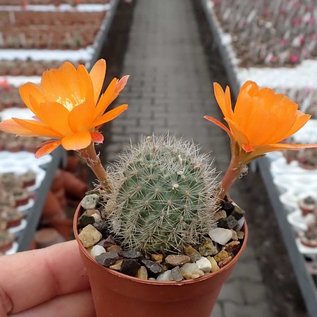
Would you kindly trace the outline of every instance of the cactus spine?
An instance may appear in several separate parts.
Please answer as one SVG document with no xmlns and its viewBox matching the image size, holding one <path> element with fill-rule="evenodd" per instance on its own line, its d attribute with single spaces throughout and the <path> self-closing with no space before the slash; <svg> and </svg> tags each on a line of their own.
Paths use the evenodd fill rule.
<svg viewBox="0 0 317 317">
<path fill-rule="evenodd" d="M 218 209 L 216 173 L 211 164 L 208 156 L 199 154 L 196 146 L 191 142 L 185 142 L 169 136 L 161 137 L 146 137 L 137 147 L 131 147 L 110 170 L 110 179 L 113 190 L 108 196 L 105 213 L 109 219 L 114 234 L 121 242 L 124 247 L 137 249 L 148 252 L 178 251 L 186 244 L 196 244 L 215 225 L 214 214 Z"/>
</svg>

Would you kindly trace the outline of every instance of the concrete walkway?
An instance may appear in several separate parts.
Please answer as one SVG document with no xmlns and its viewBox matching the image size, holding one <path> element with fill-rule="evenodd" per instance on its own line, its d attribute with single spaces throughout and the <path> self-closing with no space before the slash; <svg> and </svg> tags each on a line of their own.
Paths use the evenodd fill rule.
<svg viewBox="0 0 317 317">
<path fill-rule="evenodd" d="M 130 74 L 131 78 L 125 91 L 120 101 L 129 104 L 129 110 L 111 125 L 111 144 L 106 148 L 107 160 L 114 160 L 117 154 L 127 144 L 131 142 L 136 143 L 141 136 L 156 133 L 164 133 L 168 131 L 172 134 L 193 140 L 202 146 L 202 151 L 214 153 L 216 166 L 220 170 L 224 170 L 228 163 L 228 138 L 223 132 L 203 119 L 205 114 L 221 117 L 212 95 L 211 85 L 213 81 L 225 82 L 224 74 L 217 71 L 217 66 L 213 71 L 208 68 L 208 62 L 200 40 L 198 26 L 190 0 L 137 0 L 127 53 L 125 57 L 122 74 Z M 262 277 L 250 242 L 247 249 L 232 275 L 223 288 L 213 313 L 211 317 L 272 317 L 267 300 L 266 291 L 262 282 Z"/>
</svg>

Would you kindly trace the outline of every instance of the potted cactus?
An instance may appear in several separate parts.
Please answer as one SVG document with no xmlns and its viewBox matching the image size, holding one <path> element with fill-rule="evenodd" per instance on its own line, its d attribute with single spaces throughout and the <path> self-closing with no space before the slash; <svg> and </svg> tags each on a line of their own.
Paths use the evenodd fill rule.
<svg viewBox="0 0 317 317">
<path fill-rule="evenodd" d="M 279 143 L 299 130 L 311 117 L 297 110 L 298 106 L 283 95 L 276 94 L 268 88 L 259 88 L 254 82 L 246 82 L 242 87 L 233 111 L 229 87 L 224 92 L 218 84 L 214 85 L 215 97 L 223 113 L 228 126 L 209 116 L 204 117 L 223 129 L 230 136 L 232 157 L 228 169 L 220 182 L 209 157 L 199 153 L 195 144 L 167 136 L 146 136 L 139 145 L 131 147 L 113 166 L 104 169 L 93 145 L 104 140 L 99 128 L 127 109 L 126 104 L 105 112 L 127 83 L 128 75 L 119 80 L 113 79 L 104 93 L 100 95 L 105 75 L 106 64 L 104 60 L 99 60 L 89 73 L 82 64 L 76 67 L 66 61 L 60 68 L 44 72 L 40 86 L 28 82 L 20 88 L 20 94 L 24 102 L 36 114 L 37 120 L 10 119 L 0 123 L 0 130 L 26 136 L 45 136 L 49 138 L 36 152 L 37 157 L 51 152 L 61 145 L 67 150 L 76 150 L 96 175 L 99 183 L 83 199 L 74 216 L 74 233 L 87 269 L 95 304 L 97 316 L 174 316 L 192 316 L 209 317 L 222 285 L 233 269 L 247 243 L 248 231 L 244 218 L 244 211 L 231 201 L 229 194 L 230 187 L 243 172 L 250 161 L 270 151 L 313 147 L 317 145 L 300 145 Z"/>
</svg>

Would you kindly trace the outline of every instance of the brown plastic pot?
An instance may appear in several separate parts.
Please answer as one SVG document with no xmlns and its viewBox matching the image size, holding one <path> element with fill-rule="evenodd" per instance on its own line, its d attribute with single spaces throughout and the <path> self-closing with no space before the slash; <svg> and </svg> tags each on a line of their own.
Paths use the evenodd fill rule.
<svg viewBox="0 0 317 317">
<path fill-rule="evenodd" d="M 248 228 L 246 223 L 244 227 L 245 237 L 240 250 L 231 262 L 217 272 L 208 274 L 202 277 L 192 280 L 188 280 L 180 282 L 166 282 L 146 281 L 131 277 L 106 268 L 97 263 L 89 254 L 78 238 L 77 223 L 81 208 L 79 206 L 74 214 L 73 228 L 75 237 L 78 243 L 80 252 L 88 273 L 97 317 L 123 317 L 123 316 L 136 317 L 209 317 L 211 313 L 223 284 L 230 274 L 245 248 L 247 243 L 248 235 Z"/>
</svg>

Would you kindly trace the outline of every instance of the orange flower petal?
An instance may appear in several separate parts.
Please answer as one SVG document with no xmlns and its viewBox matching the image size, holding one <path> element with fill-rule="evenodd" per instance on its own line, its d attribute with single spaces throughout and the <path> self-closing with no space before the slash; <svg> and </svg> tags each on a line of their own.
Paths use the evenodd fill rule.
<svg viewBox="0 0 317 317">
<path fill-rule="evenodd" d="M 95 113 L 96 113 L 96 117 L 103 114 L 104 112 L 115 98 L 114 97 L 116 89 L 116 85 L 118 84 L 118 80 L 117 78 L 113 78 L 103 95 L 101 96 L 97 105 Z"/>
<path fill-rule="evenodd" d="M 103 114 L 111 103 L 117 98 L 119 94 L 124 88 L 129 78 L 129 76 L 123 76 L 119 81 L 115 78 L 112 80 L 105 92 L 101 97 L 98 103 L 96 110 L 96 117 L 97 117 Z"/>
<path fill-rule="evenodd" d="M 99 126 L 114 119 L 118 116 L 128 108 L 128 106 L 127 104 L 123 104 L 107 112 L 102 116 L 97 119 L 93 124 L 94 127 Z"/>
<path fill-rule="evenodd" d="M 215 98 L 224 116 L 224 117 L 231 118 L 233 114 L 231 103 L 231 100 L 229 87 L 226 87 L 226 92 L 224 92 L 222 88 L 218 83 L 214 83 L 213 85 Z"/>
<path fill-rule="evenodd" d="M 91 135 L 89 131 L 85 131 L 81 132 L 63 137 L 61 141 L 63 147 L 67 150 L 80 150 L 88 147 L 91 143 L 92 139 Z"/>
<path fill-rule="evenodd" d="M 90 77 L 93 85 L 94 95 L 94 99 L 95 103 L 97 103 L 103 84 L 106 73 L 106 61 L 103 59 L 99 59 L 95 64 L 91 70 L 89 74 Z"/>
<path fill-rule="evenodd" d="M 87 70 L 84 66 L 85 65 L 79 65 L 77 69 L 77 72 L 79 76 L 79 83 L 81 92 L 81 96 L 85 99 L 83 100 L 89 101 L 94 104 L 94 90 L 92 81 Z"/>
<path fill-rule="evenodd" d="M 204 118 L 209 121 L 213 123 L 222 129 L 227 133 L 230 138 L 232 138 L 232 135 L 229 129 L 222 123 L 215 118 L 214 117 L 205 115 Z"/>
<path fill-rule="evenodd" d="M 229 119 L 225 118 L 230 128 L 231 133 L 233 136 L 234 140 L 236 140 L 240 145 L 240 146 L 244 145 L 245 146 L 250 146 L 250 143 L 248 138 L 241 130 L 234 121 L 233 121 Z"/>
<path fill-rule="evenodd" d="M 98 143 L 102 143 L 104 140 L 104 136 L 99 132 L 96 131 L 91 133 L 92 141 Z"/>
<path fill-rule="evenodd" d="M 10 120 L 7 120 L 0 122 L 0 130 L 4 132 L 15 134 L 21 136 L 36 136 L 35 132 L 29 129 L 27 129 L 23 127 L 12 119 L 8 119 Z"/>
<path fill-rule="evenodd" d="M 36 151 L 35 156 L 37 158 L 41 157 L 45 155 L 49 154 L 55 150 L 61 143 L 60 141 L 50 141 L 41 145 L 41 147 Z"/>
<path fill-rule="evenodd" d="M 69 114 L 68 120 L 70 128 L 71 128 L 73 132 L 77 132 L 89 130 L 92 125 L 92 123 L 94 119 L 94 111 L 95 109 L 93 105 L 88 101 L 84 103 L 75 107 Z"/>
<path fill-rule="evenodd" d="M 42 93 L 39 86 L 35 84 L 31 83 L 27 83 L 19 87 L 19 93 L 23 101 L 31 111 L 35 113 L 37 115 L 36 111 L 33 106 L 30 100 L 30 96 L 32 96 L 33 100 L 34 98 L 38 104 L 42 103 L 46 101 L 45 98 Z"/>
<path fill-rule="evenodd" d="M 266 147 L 266 152 L 278 151 L 283 150 L 298 150 L 310 148 L 317 148 L 317 144 L 289 144 L 279 143 L 277 144 L 271 144 Z"/>
<path fill-rule="evenodd" d="M 38 118 L 49 127 L 54 131 L 55 131 L 61 135 L 65 135 L 71 133 L 70 126 L 69 128 L 68 121 L 69 111 L 62 105 L 58 103 L 54 102 L 48 102 L 44 104 L 38 104 L 33 100 L 33 96 L 30 96 L 31 103 L 33 104 L 34 111 Z"/>
<path fill-rule="evenodd" d="M 308 122 L 311 117 L 311 115 L 303 113 L 299 111 L 298 110 L 298 115 L 295 122 L 292 127 L 288 132 L 289 133 L 285 134 L 284 139 L 288 138 L 289 137 L 295 133 L 300 129 Z"/>
<path fill-rule="evenodd" d="M 258 90 L 258 86 L 254 82 L 250 81 L 246 81 L 242 86 L 238 95 L 232 119 L 233 120 L 241 127 L 246 127 L 253 118 L 252 112 L 254 111 L 254 107 L 251 106 L 255 103 L 252 103 L 252 99 L 250 95 L 250 91 L 254 92 Z"/>
<path fill-rule="evenodd" d="M 56 138 L 60 138 L 62 134 L 57 133 L 41 122 L 33 120 L 29 120 L 14 118 L 12 118 L 12 120 L 22 127 L 30 131 L 32 131 L 34 136 L 39 136 Z"/>
<path fill-rule="evenodd" d="M 43 91 L 44 96 L 45 95 L 47 100 L 52 102 L 56 101 L 60 98 L 65 99 L 67 95 L 67 88 L 62 84 L 62 80 L 63 76 L 61 76 L 58 70 L 54 69 L 52 69 L 44 72 L 41 79 L 41 87 Z"/>
</svg>

